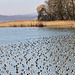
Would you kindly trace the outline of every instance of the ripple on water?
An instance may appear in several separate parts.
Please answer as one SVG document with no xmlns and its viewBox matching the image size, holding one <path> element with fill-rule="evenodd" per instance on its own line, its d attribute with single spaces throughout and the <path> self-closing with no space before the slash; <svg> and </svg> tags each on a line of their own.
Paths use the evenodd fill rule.
<svg viewBox="0 0 75 75">
<path fill-rule="evenodd" d="M 45 37 L 37 39 L 29 39 L 24 42 L 19 42 L 18 44 L 14 43 L 16 44 L 11 44 L 7 46 L 1 46 L 0 49 L 0 74 L 3 75 L 75 75 L 75 35 L 69 35 L 63 36 L 64 35 L 60 36 L 50 37 Z"/>
</svg>

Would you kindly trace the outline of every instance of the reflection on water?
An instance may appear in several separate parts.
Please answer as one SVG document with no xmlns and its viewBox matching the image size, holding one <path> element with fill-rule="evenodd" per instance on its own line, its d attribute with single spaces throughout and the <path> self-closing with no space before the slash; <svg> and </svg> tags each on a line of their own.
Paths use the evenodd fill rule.
<svg viewBox="0 0 75 75">
<path fill-rule="evenodd" d="M 0 47 L 1 45 L 0 50 L 0 74 L 3 75 L 75 75 L 75 33 L 74 35 L 75 30 L 73 29 L 57 29 L 41 28 L 0 28 Z"/>
</svg>

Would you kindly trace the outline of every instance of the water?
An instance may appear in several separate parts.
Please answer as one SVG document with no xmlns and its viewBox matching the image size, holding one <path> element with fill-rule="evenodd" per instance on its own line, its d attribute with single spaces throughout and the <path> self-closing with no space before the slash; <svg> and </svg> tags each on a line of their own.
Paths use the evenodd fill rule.
<svg viewBox="0 0 75 75">
<path fill-rule="evenodd" d="M 69 34 L 74 34 L 75 30 L 75 29 L 56 29 L 42 28 L 0 28 L 0 46 L 7 45 L 7 44 L 16 43 L 20 41 L 25 41 L 25 39 L 33 38 L 31 39 L 36 38 L 49 37 L 53 36 L 64 35 L 69 35 L 67 34 L 71 35 Z"/>
<path fill-rule="evenodd" d="M 75 75 L 75 29 L 58 29 L 42 28 L 0 28 L 0 74 L 3 75 Z"/>
</svg>

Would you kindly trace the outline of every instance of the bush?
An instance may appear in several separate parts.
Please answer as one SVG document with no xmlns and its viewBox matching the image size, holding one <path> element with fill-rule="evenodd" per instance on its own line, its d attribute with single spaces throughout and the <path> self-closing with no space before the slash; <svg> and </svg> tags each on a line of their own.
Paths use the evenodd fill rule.
<svg viewBox="0 0 75 75">
<path fill-rule="evenodd" d="M 44 25 L 43 24 L 39 24 L 38 27 L 44 27 Z"/>
</svg>

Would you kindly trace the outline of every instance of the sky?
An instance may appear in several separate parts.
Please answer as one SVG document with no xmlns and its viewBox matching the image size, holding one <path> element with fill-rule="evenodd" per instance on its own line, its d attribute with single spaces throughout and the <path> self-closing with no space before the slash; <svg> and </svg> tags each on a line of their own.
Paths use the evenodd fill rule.
<svg viewBox="0 0 75 75">
<path fill-rule="evenodd" d="M 22 15 L 26 14 L 37 13 L 36 10 L 37 6 L 41 5 L 39 4 L 44 4 L 45 0 L 0 0 L 0 15 Z"/>
</svg>

